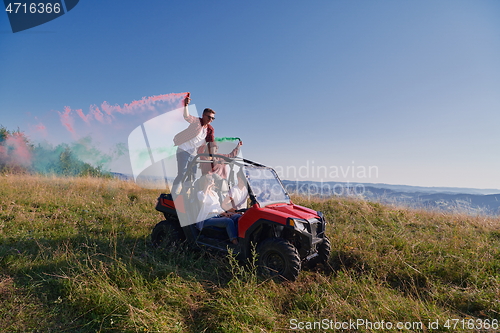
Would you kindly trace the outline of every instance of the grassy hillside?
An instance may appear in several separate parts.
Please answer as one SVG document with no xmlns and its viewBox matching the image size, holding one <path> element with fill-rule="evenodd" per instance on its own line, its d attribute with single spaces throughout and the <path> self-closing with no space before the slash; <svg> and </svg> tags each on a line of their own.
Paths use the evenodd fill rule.
<svg viewBox="0 0 500 333">
<path fill-rule="evenodd" d="M 400 325 L 403 331 L 422 331 L 431 327 L 433 332 L 472 331 L 478 328 L 494 328 L 500 325 L 500 219 L 442 214 L 398 209 L 370 203 L 341 199 L 310 202 L 305 199 L 294 198 L 294 202 L 323 211 L 330 223 L 328 233 L 332 242 L 331 269 L 302 272 L 297 282 L 280 284 L 259 279 L 251 268 L 243 269 L 232 258 L 204 252 L 179 249 L 160 251 L 149 247 L 149 233 L 162 216 L 153 209 L 158 191 L 141 189 L 131 183 L 108 179 L 88 178 L 56 178 L 8 175 L 0 177 L 0 332 L 279 332 L 322 325 L 334 329 L 344 325 L 345 331 L 354 331 L 353 322 L 359 331 L 368 331 Z"/>
</svg>

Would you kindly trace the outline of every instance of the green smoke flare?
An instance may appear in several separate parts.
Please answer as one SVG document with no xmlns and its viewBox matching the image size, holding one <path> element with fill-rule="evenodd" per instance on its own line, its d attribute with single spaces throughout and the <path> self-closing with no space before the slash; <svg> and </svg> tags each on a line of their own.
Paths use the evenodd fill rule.
<svg viewBox="0 0 500 333">
<path fill-rule="evenodd" d="M 242 140 L 238 137 L 229 137 L 217 138 L 216 136 L 215 141 L 220 142 L 232 141 L 236 141 L 236 140 L 240 141 Z"/>
</svg>

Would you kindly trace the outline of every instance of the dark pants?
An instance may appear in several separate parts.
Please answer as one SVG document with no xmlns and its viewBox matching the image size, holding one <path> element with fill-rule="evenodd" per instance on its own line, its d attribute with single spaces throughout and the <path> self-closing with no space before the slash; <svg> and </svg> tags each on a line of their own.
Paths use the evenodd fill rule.
<svg viewBox="0 0 500 333">
<path fill-rule="evenodd" d="M 177 158 L 178 174 L 175 179 L 174 178 L 173 185 L 171 191 L 172 194 L 178 194 L 177 192 L 181 182 L 187 170 L 188 165 L 191 161 L 193 157 L 194 156 L 189 153 L 179 148 L 178 147 L 176 156 Z M 193 174 L 196 170 L 196 165 L 194 165 L 192 171 Z"/>
<path fill-rule="evenodd" d="M 212 226 L 221 228 L 225 228 L 231 241 L 235 239 L 237 239 L 237 222 L 240 216 L 242 215 L 238 214 L 234 214 L 230 217 L 216 217 L 210 218 L 204 221 L 203 224 L 203 228 L 207 227 L 208 226 Z"/>
</svg>

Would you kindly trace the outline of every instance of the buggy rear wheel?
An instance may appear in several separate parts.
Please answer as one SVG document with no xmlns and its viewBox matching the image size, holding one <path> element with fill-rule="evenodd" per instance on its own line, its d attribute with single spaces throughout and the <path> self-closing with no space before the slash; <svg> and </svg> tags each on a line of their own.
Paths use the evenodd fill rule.
<svg viewBox="0 0 500 333">
<path fill-rule="evenodd" d="M 301 268 L 300 257 L 295 247 L 287 241 L 283 239 L 266 239 L 257 246 L 257 266 L 260 274 L 267 278 L 275 278 L 282 280 L 295 281 L 298 277 Z"/>
<path fill-rule="evenodd" d="M 185 241 L 185 236 L 177 221 L 173 219 L 169 219 L 160 222 L 154 227 L 151 236 L 152 246 L 157 247 L 165 248 L 174 247 L 180 244 Z"/>
</svg>

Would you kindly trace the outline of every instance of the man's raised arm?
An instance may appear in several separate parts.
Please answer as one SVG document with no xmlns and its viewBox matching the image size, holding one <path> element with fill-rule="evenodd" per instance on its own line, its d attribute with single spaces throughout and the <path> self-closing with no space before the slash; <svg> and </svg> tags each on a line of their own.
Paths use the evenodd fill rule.
<svg viewBox="0 0 500 333">
<path fill-rule="evenodd" d="M 184 119 L 187 119 L 189 117 L 189 113 L 188 106 L 190 102 L 190 94 L 188 91 L 186 98 L 184 100 L 184 106 L 183 115 Z"/>
</svg>

